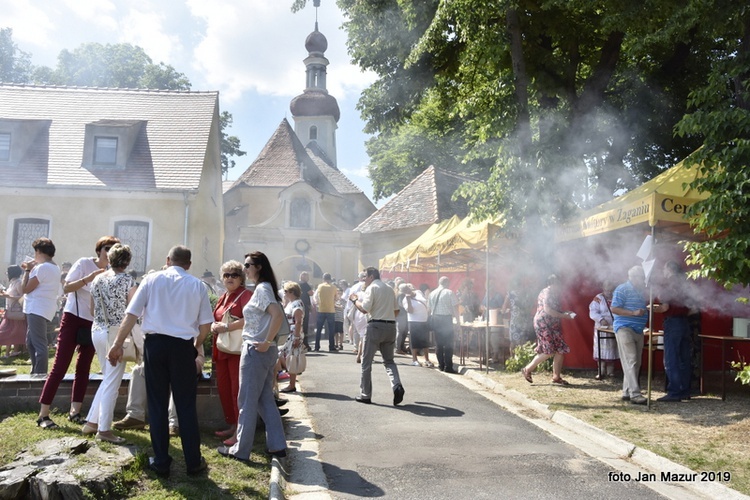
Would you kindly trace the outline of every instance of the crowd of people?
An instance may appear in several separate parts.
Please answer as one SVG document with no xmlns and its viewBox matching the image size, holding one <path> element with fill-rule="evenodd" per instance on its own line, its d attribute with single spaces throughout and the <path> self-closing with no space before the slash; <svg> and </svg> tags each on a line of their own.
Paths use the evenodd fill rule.
<svg viewBox="0 0 750 500">
<path fill-rule="evenodd" d="M 169 453 L 169 436 L 180 436 L 188 474 L 199 474 L 207 468 L 201 453 L 197 409 L 197 381 L 202 375 L 205 356 L 202 343 L 211 334 L 211 358 L 225 425 L 214 433 L 222 441 L 217 453 L 242 461 L 249 461 L 257 425 L 264 426 L 268 454 L 279 457 L 286 455 L 286 442 L 281 417 L 285 412 L 280 394 L 296 392 L 300 365 L 290 368 L 293 353 L 320 352 L 324 333 L 327 340 L 327 353 L 338 353 L 349 343 L 361 368 L 360 392 L 353 400 L 365 404 L 373 403 L 372 368 L 375 355 L 379 352 L 392 389 L 394 407 L 402 402 L 406 393 L 394 355 L 411 354 L 411 366 L 432 368 L 431 346 L 439 371 L 456 374 L 452 352 L 460 325 L 495 310 L 507 315 L 510 350 L 535 338 L 535 356 L 520 372 L 529 383 L 538 365 L 552 357 L 552 384 L 569 385 L 562 375 L 563 359 L 570 350 L 562 335 L 562 323 L 575 318 L 575 313 L 563 309 L 560 278 L 551 274 L 537 298 L 534 314 L 527 276 L 514 276 L 505 295 L 493 288 L 481 300 L 469 278 L 452 288 L 449 276 L 441 276 L 434 291 L 426 283 L 416 287 L 400 278 L 385 283 L 376 267 L 365 268 L 350 284 L 325 272 L 318 287 L 311 286 L 309 272 L 301 272 L 297 281 L 278 281 L 267 256 L 261 252 L 246 253 L 243 263 L 233 259 L 221 265 L 218 281 L 208 269 L 199 279 L 190 274 L 191 251 L 180 245 L 170 249 L 163 269 L 147 273 L 138 284 L 128 269 L 133 253 L 114 236 L 103 236 L 94 243 L 94 257 L 81 257 L 64 271 L 54 263 L 55 245 L 48 237 L 33 241 L 34 257 L 7 269 L 8 285 L 0 294 L 6 301 L 6 314 L 0 326 L 0 350 L 4 345 L 6 358 L 28 349 L 32 377 L 45 378 L 36 425 L 47 430 L 58 427 L 50 416 L 51 403 L 76 353 L 77 357 L 68 420 L 81 425 L 82 433 L 117 445 L 126 441 L 114 431 L 149 427 L 154 456 L 149 459 L 149 468 L 159 476 L 168 476 L 172 459 Z M 623 374 L 622 400 L 645 405 L 639 381 L 645 327 L 649 315 L 643 268 L 637 265 L 629 270 L 627 281 L 615 287 L 613 281 L 605 281 L 589 306 L 589 317 L 594 321 L 593 356 L 599 366 L 597 379 L 612 377 L 619 359 Z M 664 314 L 665 366 L 669 383 L 663 402 L 690 399 L 691 353 L 689 315 L 693 310 L 679 264 L 667 262 L 652 313 Z M 138 348 L 129 388 L 126 417 L 114 422 L 115 405 L 126 365 L 123 355 L 125 342 L 133 342 Z M 85 419 L 81 413 L 94 355 L 102 368 L 102 379 Z M 48 371 L 48 329 L 60 306 L 60 295 L 63 303 L 52 368 Z M 217 339 L 237 338 L 237 346 L 230 349 Z M 599 336 L 609 327 L 614 336 Z M 217 296 L 212 307 L 209 295 Z"/>
</svg>

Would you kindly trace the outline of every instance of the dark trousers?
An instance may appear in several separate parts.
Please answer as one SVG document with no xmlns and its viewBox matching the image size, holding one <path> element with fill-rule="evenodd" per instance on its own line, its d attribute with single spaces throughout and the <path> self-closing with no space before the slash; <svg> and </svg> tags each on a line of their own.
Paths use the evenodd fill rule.
<svg viewBox="0 0 750 500">
<path fill-rule="evenodd" d="M 335 313 L 324 313 L 318 312 L 317 319 L 317 324 L 315 342 L 315 348 L 317 351 L 320 347 L 320 343 L 324 322 L 329 342 L 329 350 L 335 350 Z"/>
<path fill-rule="evenodd" d="M 302 328 L 303 343 L 310 351 L 310 347 L 308 338 L 309 320 L 310 308 L 305 305 L 304 310 L 304 314 Z"/>
<path fill-rule="evenodd" d="M 401 313 L 397 318 L 396 323 L 397 328 L 397 332 L 396 347 L 397 351 L 406 352 L 406 340 L 408 333 L 408 321 L 405 313 Z M 401 318 L 401 314 L 405 315 L 403 319 L 398 319 Z"/>
<path fill-rule="evenodd" d="M 692 365 L 692 342 L 689 322 L 686 316 L 676 316 L 664 318 L 664 365 L 668 381 L 667 392 L 668 396 L 683 398 L 690 396 Z"/>
<path fill-rule="evenodd" d="M 62 317 L 57 343 L 56 351 L 52 369 L 48 376 L 40 397 L 40 403 L 50 405 L 53 401 L 60 384 L 69 367 L 77 346 L 77 332 L 80 327 L 86 327 L 90 329 L 92 325 L 91 321 L 81 318 L 71 313 L 65 312 Z M 71 402 L 83 402 L 88 384 L 91 364 L 95 353 L 95 348 L 93 344 L 79 347 L 71 398 Z"/>
<path fill-rule="evenodd" d="M 453 370 L 454 334 L 453 320 L 452 316 L 435 315 L 433 318 L 433 324 L 435 333 L 436 347 L 436 353 L 438 364 L 440 370 Z"/>
<path fill-rule="evenodd" d="M 154 452 L 154 464 L 161 469 L 168 469 L 172 460 L 169 454 L 169 426 L 168 413 L 170 390 L 173 396 L 180 425 L 180 436 L 187 470 L 198 468 L 201 460 L 200 445 L 200 438 L 196 406 L 197 380 L 195 360 L 197 353 L 192 340 L 185 340 L 161 334 L 146 334 L 144 344 L 144 367 L 149 419 L 150 435 Z"/>
</svg>

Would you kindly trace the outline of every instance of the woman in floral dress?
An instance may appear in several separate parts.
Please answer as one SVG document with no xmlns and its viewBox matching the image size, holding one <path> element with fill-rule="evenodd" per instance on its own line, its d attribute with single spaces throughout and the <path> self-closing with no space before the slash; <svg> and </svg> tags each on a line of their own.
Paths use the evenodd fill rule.
<svg viewBox="0 0 750 500">
<path fill-rule="evenodd" d="M 547 287 L 541 291 L 538 297 L 538 305 L 536 314 L 534 318 L 534 326 L 537 338 L 536 355 L 528 365 L 522 369 L 523 376 L 529 383 L 533 382 L 531 374 L 539 364 L 553 356 L 553 383 L 563 385 L 570 385 L 561 376 L 564 355 L 571 351 L 562 336 L 561 325 L 561 319 L 573 319 L 574 313 L 561 311 L 559 292 L 559 281 L 556 275 L 550 275 L 547 280 Z"/>
</svg>

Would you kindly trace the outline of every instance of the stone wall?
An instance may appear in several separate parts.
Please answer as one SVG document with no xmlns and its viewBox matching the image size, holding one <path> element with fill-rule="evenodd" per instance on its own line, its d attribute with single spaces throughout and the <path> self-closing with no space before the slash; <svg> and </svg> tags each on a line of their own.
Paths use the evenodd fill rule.
<svg viewBox="0 0 750 500">
<path fill-rule="evenodd" d="M 44 383 L 44 379 L 39 379 L 26 375 L 18 375 L 0 378 L 0 399 L 3 412 L 30 411 L 37 411 L 39 407 L 39 399 Z M 204 378 L 198 382 L 197 397 L 197 409 L 201 423 L 223 422 L 224 418 L 215 381 L 209 374 L 204 374 Z M 67 374 L 60 385 L 52 405 L 53 409 L 57 409 L 64 413 L 68 411 L 72 392 L 73 374 Z M 126 373 L 121 384 L 115 410 L 115 421 L 125 415 L 125 409 L 127 401 L 128 385 L 130 381 L 130 373 Z M 82 409 L 86 413 L 101 381 L 101 375 L 91 373 Z"/>
</svg>

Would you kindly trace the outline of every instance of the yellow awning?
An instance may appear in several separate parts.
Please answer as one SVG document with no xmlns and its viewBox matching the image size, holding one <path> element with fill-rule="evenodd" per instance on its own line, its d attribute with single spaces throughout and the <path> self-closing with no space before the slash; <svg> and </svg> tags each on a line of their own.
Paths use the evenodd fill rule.
<svg viewBox="0 0 750 500">
<path fill-rule="evenodd" d="M 689 186 L 701 173 L 696 165 L 686 166 L 684 160 L 673 167 L 633 190 L 585 212 L 576 220 L 567 224 L 558 230 L 557 241 L 565 241 L 595 235 L 622 228 L 646 223 L 650 226 L 665 225 L 687 225 L 688 221 L 685 217 L 688 207 L 697 201 L 707 198 L 709 194 L 705 192 L 699 193 Z"/>
<path fill-rule="evenodd" d="M 448 219 L 435 223 L 417 238 L 406 246 L 397 251 L 387 255 L 379 261 L 379 268 L 385 270 L 394 270 L 398 267 L 405 268 L 414 263 L 418 257 L 421 246 L 425 245 L 454 228 L 462 221 L 458 216 L 455 215 Z"/>
</svg>

